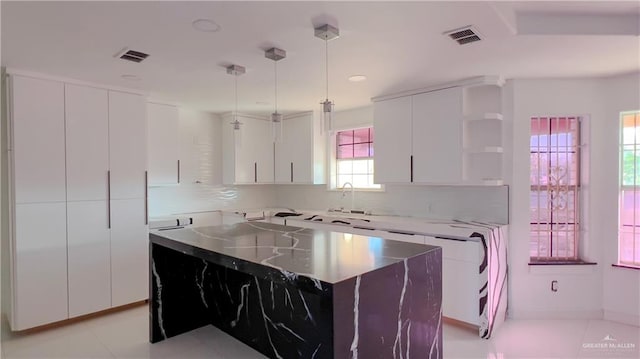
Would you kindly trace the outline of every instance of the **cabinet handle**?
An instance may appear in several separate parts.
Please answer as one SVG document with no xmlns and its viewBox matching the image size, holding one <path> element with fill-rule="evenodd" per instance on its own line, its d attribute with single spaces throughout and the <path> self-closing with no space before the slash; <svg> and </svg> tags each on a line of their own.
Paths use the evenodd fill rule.
<svg viewBox="0 0 640 359">
<path fill-rule="evenodd" d="M 177 160 L 177 182 L 179 185 L 180 181 L 180 160 Z"/>
<path fill-rule="evenodd" d="M 257 183 L 257 162 L 254 162 L 254 182 Z"/>
<path fill-rule="evenodd" d="M 148 226 L 148 171 L 145 171 L 144 174 L 144 220 L 145 220 L 144 224 Z"/>
<path fill-rule="evenodd" d="M 110 212 L 111 207 L 110 200 L 111 202 L 110 193 L 111 188 L 110 190 L 111 185 L 110 180 L 110 170 L 108 170 L 107 173 L 107 201 L 108 221 L 108 229 L 112 228 L 111 227 L 111 210 Z"/>
<path fill-rule="evenodd" d="M 413 184 L 414 178 L 414 159 L 412 154 L 410 157 L 410 182 L 412 182 Z"/>
<path fill-rule="evenodd" d="M 290 180 L 293 184 L 293 170 L 294 164 L 292 161 L 290 164 Z"/>
</svg>

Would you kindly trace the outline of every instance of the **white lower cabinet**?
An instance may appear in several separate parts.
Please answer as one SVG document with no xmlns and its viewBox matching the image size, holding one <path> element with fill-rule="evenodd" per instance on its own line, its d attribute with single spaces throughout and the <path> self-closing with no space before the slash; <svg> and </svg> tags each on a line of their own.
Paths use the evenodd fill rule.
<svg viewBox="0 0 640 359">
<path fill-rule="evenodd" d="M 111 307 L 110 239 L 107 201 L 74 201 L 67 203 L 67 234 L 68 256 L 69 314 L 70 318 L 107 309 Z"/>
<path fill-rule="evenodd" d="M 13 279 L 13 313 L 11 326 L 13 330 L 21 330 L 62 320 L 68 319 L 67 272 L 66 202 L 53 202 L 49 203 L 15 204 L 15 232 L 14 253 L 12 273 Z"/>
<path fill-rule="evenodd" d="M 145 199 L 131 199 L 127 200 L 111 200 L 111 279 L 112 287 L 111 296 L 112 308 L 138 301 L 148 299 L 148 280 L 149 274 L 148 270 L 149 264 L 148 255 L 148 230 L 145 215 Z"/>
<path fill-rule="evenodd" d="M 479 307 L 478 303 L 479 297 L 478 276 L 478 263 L 462 261 L 449 258 L 443 258 L 443 315 L 447 317 L 475 325 L 479 325 Z"/>
<path fill-rule="evenodd" d="M 479 285 L 480 281 L 479 270 L 481 251 L 480 243 L 472 241 L 462 241 L 425 236 L 425 244 L 442 247 L 443 265 L 443 316 L 479 326 Z"/>
</svg>

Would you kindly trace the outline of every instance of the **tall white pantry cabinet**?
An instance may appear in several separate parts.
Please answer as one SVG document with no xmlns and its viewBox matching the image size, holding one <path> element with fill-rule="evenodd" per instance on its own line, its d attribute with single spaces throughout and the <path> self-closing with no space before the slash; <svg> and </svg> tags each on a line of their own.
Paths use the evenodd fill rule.
<svg viewBox="0 0 640 359">
<path fill-rule="evenodd" d="M 142 95 L 19 75 L 10 75 L 9 86 L 11 213 L 12 218 L 11 263 L 11 330 L 22 330 L 146 299 L 148 295 L 146 132 L 146 99 Z"/>
</svg>

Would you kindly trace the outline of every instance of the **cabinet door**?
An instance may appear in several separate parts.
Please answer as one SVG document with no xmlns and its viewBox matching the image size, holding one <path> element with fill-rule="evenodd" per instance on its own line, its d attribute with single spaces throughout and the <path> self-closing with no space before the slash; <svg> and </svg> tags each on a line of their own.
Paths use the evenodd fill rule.
<svg viewBox="0 0 640 359">
<path fill-rule="evenodd" d="M 462 261 L 446 258 L 444 258 L 442 279 L 443 287 L 443 315 L 447 317 L 475 325 L 479 325 L 479 308 L 478 263 Z"/>
<path fill-rule="evenodd" d="M 13 298 L 13 311 L 12 330 L 22 330 L 68 318 L 67 269 L 66 202 L 51 203 L 21 204 L 15 205 L 15 253 L 12 276 Z"/>
<path fill-rule="evenodd" d="M 63 83 L 18 76 L 11 76 L 11 119 L 13 151 L 13 173 L 15 196 L 15 203 L 53 202 L 66 200 L 65 166 L 64 88 Z"/>
<path fill-rule="evenodd" d="M 443 264 L 443 315 L 447 317 L 459 320 L 476 325 L 479 325 L 479 285 L 478 285 L 480 258 L 480 244 L 472 241 L 459 241 L 436 238 L 429 236 L 425 236 L 425 244 L 438 246 L 442 248 Z"/>
<path fill-rule="evenodd" d="M 69 317 L 74 317 L 111 308 L 110 244 L 107 201 L 80 201 L 67 203 L 68 282 L 69 288 Z"/>
<path fill-rule="evenodd" d="M 179 115 L 178 108 L 174 106 L 151 103 L 147 103 L 148 126 L 149 174 L 149 185 L 175 184 L 179 183 L 179 147 L 178 143 L 179 137 Z"/>
<path fill-rule="evenodd" d="M 283 120 L 283 137 L 281 142 L 275 144 L 275 181 L 278 183 L 305 183 L 310 184 L 314 182 L 313 169 L 313 152 L 314 148 L 313 127 L 313 115 L 302 116 Z"/>
<path fill-rule="evenodd" d="M 67 201 L 92 200 L 107 200 L 107 174 L 109 167 L 108 109 L 108 95 L 106 90 L 83 86 L 65 84 L 66 152 Z"/>
<path fill-rule="evenodd" d="M 413 110 L 413 130 L 412 134 L 414 182 L 423 183 L 454 184 L 462 182 L 462 160 L 463 156 L 462 139 L 463 108 L 462 97 L 462 88 L 452 88 L 417 95 L 413 96 L 412 106 Z"/>
<path fill-rule="evenodd" d="M 270 122 L 251 118 L 241 118 L 240 120 L 243 124 L 240 131 L 240 141 L 235 143 L 235 149 L 236 153 L 235 162 L 235 183 L 273 183 L 274 152 L 271 126 Z"/>
<path fill-rule="evenodd" d="M 257 164 L 257 183 L 274 183 L 274 147 L 271 124 L 269 121 L 255 120 L 255 131 L 252 136 L 252 140 L 255 144 L 254 151 L 255 161 Z"/>
<path fill-rule="evenodd" d="M 146 101 L 142 96 L 128 93 L 109 91 L 109 141 L 111 180 L 110 195 L 112 199 L 123 199 L 144 198 L 146 188 L 145 175 L 147 156 L 146 133 Z"/>
<path fill-rule="evenodd" d="M 149 266 L 148 251 L 148 230 L 145 224 L 145 205 L 144 200 L 138 199 L 128 200 L 111 200 L 111 256 L 112 306 L 115 307 L 134 302 L 148 299 L 148 270 Z"/>
<path fill-rule="evenodd" d="M 411 183 L 411 161 L 412 119 L 411 96 L 377 102 L 374 105 L 374 128 L 375 132 L 374 153 L 374 163 L 375 167 L 374 178 L 374 183 Z"/>
</svg>

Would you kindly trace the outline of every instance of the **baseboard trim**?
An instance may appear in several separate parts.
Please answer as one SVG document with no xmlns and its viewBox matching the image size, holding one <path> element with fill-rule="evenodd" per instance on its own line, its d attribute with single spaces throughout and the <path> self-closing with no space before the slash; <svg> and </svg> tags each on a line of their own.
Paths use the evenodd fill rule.
<svg viewBox="0 0 640 359">
<path fill-rule="evenodd" d="M 466 322 L 451 318 L 443 316 L 442 319 L 444 323 L 452 325 L 458 327 L 474 331 L 476 333 L 480 332 L 479 331 L 479 326 Z"/>
<path fill-rule="evenodd" d="M 640 327 L 640 315 L 636 315 L 627 313 L 615 312 L 617 311 L 604 310 L 604 319 L 607 320 L 635 326 Z"/>
<path fill-rule="evenodd" d="M 145 300 L 136 302 L 92 313 L 72 318 L 43 325 L 18 331 L 12 331 L 13 333 L 26 334 L 30 334 L 43 331 L 68 325 L 72 324 L 97 317 L 122 311 L 148 304 L 148 300 Z"/>
</svg>

